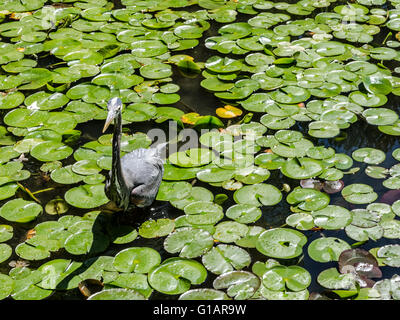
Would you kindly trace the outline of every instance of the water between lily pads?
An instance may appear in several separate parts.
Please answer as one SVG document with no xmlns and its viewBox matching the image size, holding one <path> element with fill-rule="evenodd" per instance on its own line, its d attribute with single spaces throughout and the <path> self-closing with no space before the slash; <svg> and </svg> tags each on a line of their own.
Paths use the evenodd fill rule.
<svg viewBox="0 0 400 320">
<path fill-rule="evenodd" d="M 378 148 L 387 154 L 386 160 L 379 165 L 388 168 L 397 163 L 391 156 L 393 150 L 400 147 L 399 139 L 394 136 L 385 135 L 375 127 L 359 120 L 348 128 L 342 131 L 341 139 L 319 139 L 308 137 L 315 145 L 321 145 L 334 148 L 337 153 L 344 153 L 350 155 L 354 150 L 364 147 Z M 181 74 L 178 70 L 174 70 L 174 82 L 180 86 L 181 101 L 174 106 L 186 112 L 196 112 L 202 115 L 214 115 L 216 108 L 221 106 L 219 100 L 212 94 L 200 86 L 201 76 L 187 77 Z M 255 224 L 268 229 L 283 226 L 287 217 L 290 213 L 289 203 L 282 201 L 277 205 L 270 207 L 261 207 L 263 215 Z M 22 183 L 33 191 L 51 187 L 56 187 L 53 191 L 38 194 L 38 199 L 44 204 L 58 196 L 62 196 L 71 186 L 64 187 L 54 183 L 42 174 L 36 174 Z M 381 180 L 373 179 L 363 173 L 368 164 L 355 162 L 353 167 L 361 167 L 357 173 L 345 175 L 342 180 L 347 185 L 354 183 L 364 183 L 370 185 L 379 196 L 376 202 L 382 202 L 388 190 L 382 186 Z M 309 292 L 320 292 L 324 290 L 316 281 L 318 274 L 325 269 L 338 266 L 336 262 L 322 264 L 314 261 L 307 255 L 307 245 L 303 249 L 304 256 L 298 264 L 308 270 L 312 276 L 312 283 L 308 288 Z M 82 132 L 76 148 L 89 141 L 96 140 L 101 134 L 103 122 L 99 121 L 93 121 L 79 125 L 76 129 Z M 40 222 L 51 220 L 57 220 L 59 216 L 51 216 L 46 214 L 40 216 L 34 222 L 22 225 L 9 223 L 14 227 L 14 237 L 10 244 L 14 247 L 24 239 L 26 232 Z M 156 201 L 153 205 L 151 219 L 168 218 L 173 219 L 181 215 L 182 211 L 172 207 L 169 203 Z M 164 238 L 146 239 L 138 237 L 134 242 L 127 244 L 126 247 L 134 245 L 151 247 L 159 252 L 163 260 L 173 255 L 165 251 L 163 245 Z M 344 230 L 323 230 L 319 231 L 302 231 L 308 238 L 308 244 L 322 235 L 328 237 L 336 237 L 344 240 L 349 243 L 355 242 L 346 236 Z M 273 170 L 267 182 L 281 189 L 283 184 L 288 184 L 292 189 L 299 185 L 299 181 L 291 179 L 281 174 L 279 170 Z M 216 52 L 200 46 L 182 53 L 193 56 L 196 61 L 205 61 Z M 68 291 L 55 291 L 48 299 L 85 299 L 76 288 Z M 228 200 L 222 204 L 225 210 L 234 203 L 232 196 L 233 192 L 211 187 L 207 184 L 197 181 L 195 186 L 204 186 L 215 194 L 223 192 L 229 196 Z M 377 241 L 369 241 L 361 247 L 367 250 L 389 244 L 399 243 L 397 239 L 390 239 L 382 238 Z M 350 210 L 360 207 L 349 203 L 344 200 L 339 192 L 331 195 L 330 204 L 342 206 Z M 126 126 L 133 133 L 137 131 L 145 133 L 154 127 L 154 122 L 134 123 Z M 130 224 L 138 226 L 149 218 L 148 213 L 138 210 L 136 218 L 133 215 Z M 400 97 L 390 94 L 388 107 L 400 114 Z M 223 24 L 213 23 L 211 28 L 204 33 L 201 43 L 208 37 L 217 35 L 217 30 Z M 38 173 L 41 164 L 33 159 L 23 165 L 33 173 Z M 266 257 L 254 249 L 248 249 L 252 259 L 251 265 L 256 261 L 265 261 Z M 125 247 L 111 244 L 101 255 L 114 255 Z M 396 268 L 386 267 L 381 267 L 384 280 L 396 273 Z M 150 299 L 176 299 L 178 296 L 168 296 L 154 291 Z M 212 281 L 217 277 L 209 272 L 207 280 L 199 287 L 212 288 Z M 387 33 L 387 29 L 383 28 L 381 32 L 375 36 L 374 42 L 380 44 Z M 80 259 L 63 251 L 62 256 L 56 253 L 52 255 L 51 259 L 62 258 Z M 299 131 L 306 135 L 307 126 L 298 122 L 291 129 Z M 29 263 L 32 268 L 36 268 L 48 260 L 43 260 Z M 88 211 L 70 207 L 75 215 L 83 214 Z M 0 269 L 1 273 L 8 273 L 10 267 L 2 265 Z M 246 21 L 246 15 L 239 14 L 236 22 Z M 389 204 L 400 198 L 400 191 L 395 198 L 391 197 Z M 44 59 L 41 63 L 44 67 L 52 62 Z M 291 265 L 293 261 L 279 261 L 283 264 Z M 10 260 L 18 260 L 14 252 Z M 166 128 L 166 124 L 157 124 L 157 127 Z M 386 64 L 392 69 L 398 65 Z M 260 116 L 255 115 L 253 120 L 257 121 Z M 314 14 L 319 13 L 317 9 Z"/>
</svg>

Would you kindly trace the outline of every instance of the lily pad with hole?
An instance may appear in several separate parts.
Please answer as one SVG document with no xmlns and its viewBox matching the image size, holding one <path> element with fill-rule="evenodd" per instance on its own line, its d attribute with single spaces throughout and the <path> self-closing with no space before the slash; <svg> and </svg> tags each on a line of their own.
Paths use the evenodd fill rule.
<svg viewBox="0 0 400 320">
<path fill-rule="evenodd" d="M 307 241 L 305 236 L 301 232 L 294 230 L 286 228 L 276 228 L 267 230 L 260 234 L 256 244 L 256 249 L 263 254 L 269 257 L 276 258 L 284 259 L 288 259 L 293 258 L 299 256 L 302 252 L 303 247 Z"/>
<path fill-rule="evenodd" d="M 223 291 L 209 288 L 203 288 L 201 289 L 191 289 L 184 293 L 179 296 L 179 300 L 230 300 L 229 296 Z"/>
<path fill-rule="evenodd" d="M 225 214 L 229 218 L 234 220 L 240 223 L 248 224 L 256 221 L 261 217 L 262 213 L 260 208 L 256 206 L 247 204 L 237 204 L 228 208 Z"/>
<path fill-rule="evenodd" d="M 309 124 L 309 129 L 308 133 L 312 136 L 318 138 L 332 138 L 336 136 L 340 133 L 340 129 L 336 123 L 332 122 L 326 121 L 320 120 L 322 121 L 314 121 Z"/>
<path fill-rule="evenodd" d="M 12 292 L 14 288 L 14 283 L 13 279 L 9 276 L 4 274 L 0 274 L 0 300 L 2 300 L 8 297 Z"/>
</svg>

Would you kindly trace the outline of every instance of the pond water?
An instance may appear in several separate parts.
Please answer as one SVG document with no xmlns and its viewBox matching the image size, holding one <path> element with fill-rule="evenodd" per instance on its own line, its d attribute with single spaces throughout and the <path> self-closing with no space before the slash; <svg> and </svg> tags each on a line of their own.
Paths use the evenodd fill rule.
<svg viewBox="0 0 400 320">
<path fill-rule="evenodd" d="M 338 258 L 320 262 L 307 250 L 313 241 L 329 237 L 342 240 L 347 248 L 368 250 L 376 258 L 378 248 L 388 248 L 393 261 L 378 254 L 381 277 L 371 279 L 377 282 L 399 275 L 399 208 L 392 205 L 400 200 L 399 139 L 400 90 L 398 41 L 400 2 L 382 0 L 334 1 L 193 0 L 147 1 L 54 1 L 36 0 L 26 7 L 17 0 L 0 6 L 1 57 L 0 90 L 1 131 L 2 195 L 0 214 L 0 272 L 9 286 L 0 289 L 0 297 L 6 299 L 86 299 L 77 286 L 87 279 L 102 280 L 103 290 L 112 290 L 102 299 L 179 299 L 183 293 L 190 298 L 228 297 L 224 285 L 218 288 L 216 282 L 234 270 L 244 270 L 231 277 L 244 284 L 231 297 L 251 299 L 308 299 L 311 293 L 323 293 L 333 299 L 332 289 L 353 291 L 349 299 L 361 298 L 356 291 L 357 275 L 348 274 L 346 286 L 336 277 L 318 280 L 325 270 L 338 268 Z M 159 196 L 150 208 L 110 214 L 104 206 L 107 202 L 103 184 L 111 164 L 111 136 L 102 134 L 108 99 L 119 95 L 128 109 L 133 105 L 131 114 L 124 110 L 124 131 L 134 138 L 126 136 L 124 153 L 140 147 L 149 147 L 152 141 L 144 135 L 156 127 L 168 132 L 169 120 L 183 120 L 186 129 L 197 126 L 184 120 L 183 114 L 196 113 L 196 117 L 213 116 L 213 125 L 226 133 L 236 123 L 265 129 L 259 136 L 276 137 L 274 142 L 258 143 L 257 155 L 274 153 L 285 162 L 310 158 L 321 167 L 318 174 L 304 177 L 340 181 L 346 186 L 363 184 L 372 187 L 376 195 L 371 201 L 350 201 L 340 192 L 329 194 L 329 201 L 309 211 L 288 203 L 287 198 L 303 179 L 294 172 L 264 166 L 265 179 L 232 176 L 228 180 L 239 182 L 233 190 L 221 180 L 210 181 L 194 175 L 186 180 L 170 168 L 194 167 L 205 171 L 211 160 L 201 164 L 193 157 L 188 167 L 178 160 L 164 170 L 175 179 L 164 179 Z M 269 229 L 299 231 L 306 239 L 297 255 L 267 254 L 270 242 L 277 241 L 283 248 L 297 245 L 278 234 L 262 243 L 260 235 Z M 187 206 L 198 200 L 203 207 L 211 203 L 203 190 L 210 190 L 223 215 L 213 222 L 192 224 L 181 219 L 191 215 Z M 275 290 L 267 274 L 280 275 L 277 266 L 261 270 L 253 267 L 256 261 L 303 268 L 287 277 L 300 277 Z M 223 223 L 235 221 L 225 213 L 238 203 L 261 209 L 261 215 L 252 222 L 237 222 L 232 229 L 224 229 Z M 354 158 L 350 166 L 321 165 L 329 158 L 314 158 L 306 152 L 313 146 L 322 146 Z M 238 190 L 264 184 L 273 185 L 283 198 L 269 206 L 269 194 L 259 190 L 245 193 L 240 200 Z M 355 160 L 354 152 L 362 148 L 372 148 L 384 155 L 380 161 Z M 215 109 L 231 104 L 243 111 L 239 117 L 218 118 Z M 65 213 L 53 214 L 44 207 L 55 198 L 70 208 Z M 276 108 L 267 108 L 248 100 L 266 92 Z M 175 91 L 156 96 L 164 82 L 179 85 L 178 100 L 172 97 Z M 278 141 L 275 133 L 284 131 L 301 133 L 299 140 Z M 145 73 L 143 66 L 159 67 L 160 61 L 172 66 L 162 77 L 155 71 Z M 329 204 L 337 209 L 320 223 L 315 214 Z M 120 252 L 130 248 L 152 248 L 150 252 L 136 253 L 123 259 Z M 170 249 L 181 242 L 189 246 L 189 256 Z M 384 290 L 375 285 L 368 298 L 384 298 Z M 186 227 L 200 238 L 179 237 L 177 231 Z M 386 203 L 373 215 L 364 208 L 372 203 Z M 247 243 L 236 240 L 245 237 L 250 227 L 259 232 Z M 213 293 L 196 296 L 190 289 L 213 288 Z M 347 223 L 334 216 L 340 207 L 346 208 Z M 302 217 L 297 224 L 287 218 L 304 213 L 311 222 Z M 323 130 L 312 133 L 310 123 L 323 124 Z M 211 88 L 203 84 L 205 78 L 218 79 Z M 239 60 L 242 67 L 232 71 L 225 69 Z M 221 253 L 221 244 L 234 247 L 230 253 Z M 221 260 L 230 267 L 223 272 L 217 272 Z M 338 251 L 320 248 L 320 252 L 338 256 Z M 380 177 L 365 174 L 376 166 Z M 198 186 L 199 195 L 182 191 Z M 245 58 L 259 53 L 252 66 Z M 167 259 L 180 256 L 173 266 L 165 263 Z M 214 165 L 218 174 L 231 168 Z M 353 223 L 357 212 L 357 223 L 371 224 L 370 229 Z M 222 83 L 231 85 L 228 90 L 214 88 Z M 148 222 L 165 220 L 165 228 Z M 215 195 L 226 194 L 226 200 L 219 203 Z M 336 179 L 329 179 L 326 172 L 330 167 Z M 348 66 L 353 61 L 364 61 L 359 67 Z M 187 205 L 181 207 L 175 202 L 186 198 Z M 209 62 L 216 56 L 225 57 L 224 61 Z M 380 111 L 368 118 L 367 109 Z M 294 145 L 305 138 L 312 144 Z M 63 148 L 69 148 L 65 155 L 55 156 Z M 385 209 L 388 222 L 379 221 Z M 90 160 L 82 169 L 75 163 Z M 290 118 L 290 125 L 275 125 Z M 35 214 L 28 206 L 42 208 Z M 382 184 L 392 175 L 392 184 Z M 180 181 L 169 190 L 170 181 Z M 17 162 L 22 166 L 10 174 Z M 14 199 L 25 199 L 25 203 L 17 204 Z M 5 99 L 16 93 L 23 97 Z M 252 88 L 247 95 L 243 93 L 244 88 Z M 27 161 L 16 161 L 22 154 Z M 147 237 L 143 227 L 151 229 Z M 252 37 L 252 42 L 238 41 Z M 17 114 L 19 109 L 31 112 Z M 141 271 L 133 271 L 135 263 Z M 306 280 L 300 278 L 305 269 Z M 83 185 L 93 189 L 78 189 Z M 329 221 L 338 226 L 330 228 Z"/>
</svg>

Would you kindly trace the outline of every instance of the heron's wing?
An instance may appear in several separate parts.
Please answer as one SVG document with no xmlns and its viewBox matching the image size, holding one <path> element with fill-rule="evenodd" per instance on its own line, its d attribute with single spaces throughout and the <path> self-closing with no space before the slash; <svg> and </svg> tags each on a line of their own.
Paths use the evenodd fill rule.
<svg viewBox="0 0 400 320">
<path fill-rule="evenodd" d="M 141 148 L 127 154 L 122 157 L 121 162 L 122 171 L 124 176 L 125 181 L 127 185 L 130 190 L 139 185 L 143 184 L 147 185 L 152 184 L 159 179 L 160 175 L 163 176 L 163 163 L 162 159 L 156 156 L 153 149 L 145 149 Z"/>
</svg>

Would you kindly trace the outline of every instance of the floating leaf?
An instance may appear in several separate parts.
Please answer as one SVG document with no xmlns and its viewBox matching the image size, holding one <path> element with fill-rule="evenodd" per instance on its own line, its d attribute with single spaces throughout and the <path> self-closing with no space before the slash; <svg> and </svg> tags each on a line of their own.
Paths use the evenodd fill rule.
<svg viewBox="0 0 400 320">
<path fill-rule="evenodd" d="M 34 220 L 37 216 L 41 214 L 43 210 L 40 205 L 32 201 L 27 201 L 20 198 L 14 199 L 9 201 L 0 208 L 0 216 L 9 221 L 24 223 Z"/>
<path fill-rule="evenodd" d="M 185 258 L 194 258 L 202 255 L 209 250 L 210 250 L 213 245 L 213 240 L 211 236 L 207 231 L 200 229 L 195 229 L 190 227 L 188 228 L 180 228 L 171 233 L 164 241 L 164 247 L 167 252 L 171 253 L 175 253 L 180 252 L 178 256 Z"/>
<path fill-rule="evenodd" d="M 175 226 L 174 222 L 172 220 L 168 219 L 164 219 L 152 220 L 150 219 L 142 224 L 139 229 L 139 235 L 143 237 L 144 238 L 153 238 L 166 236 L 172 232 Z"/>
<path fill-rule="evenodd" d="M 305 244 L 307 242 L 305 236 L 300 232 L 295 230 L 284 228 L 276 228 L 274 229 L 267 230 L 261 233 L 257 241 L 256 246 L 257 250 L 267 256 L 274 258 L 290 259 L 291 258 L 296 257 L 302 253 L 302 248 Z"/>
<path fill-rule="evenodd" d="M 194 260 L 181 258 L 170 258 L 165 260 L 162 264 L 157 267 L 152 269 L 148 276 L 149 284 L 156 290 L 165 294 L 180 294 L 188 290 L 192 284 L 196 285 L 204 282 L 207 276 L 207 273 L 204 267 L 198 262 Z"/>
<path fill-rule="evenodd" d="M 104 191 L 104 184 L 91 185 L 85 184 L 87 185 L 83 185 L 73 188 L 69 189 L 65 194 L 65 199 L 67 203 L 75 207 L 88 209 L 91 208 L 95 208 L 109 202 L 109 201 Z"/>
</svg>

